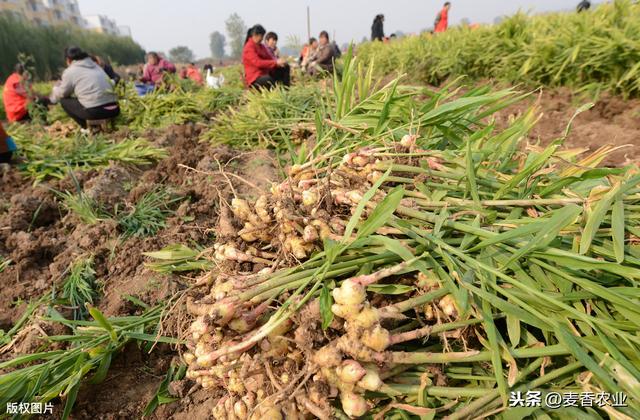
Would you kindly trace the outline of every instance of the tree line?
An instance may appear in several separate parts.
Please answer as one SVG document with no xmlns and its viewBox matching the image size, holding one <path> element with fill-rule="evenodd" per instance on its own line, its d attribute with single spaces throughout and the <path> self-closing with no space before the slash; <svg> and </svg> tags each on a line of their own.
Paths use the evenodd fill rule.
<svg viewBox="0 0 640 420">
<path fill-rule="evenodd" d="M 210 45 L 211 57 L 214 59 L 221 59 L 225 57 L 225 48 L 228 43 L 230 50 L 229 57 L 238 58 L 241 56 L 245 38 L 248 28 L 244 21 L 237 13 L 233 13 L 225 22 L 225 27 L 228 38 L 217 30 L 210 34 Z"/>
<path fill-rule="evenodd" d="M 122 37 L 102 34 L 68 26 L 51 26 L 47 27 L 36 25 L 4 13 L 0 13 L 0 76 L 3 80 L 11 73 L 20 53 L 32 56 L 35 61 L 34 72 L 37 77 L 45 80 L 50 79 L 58 75 L 64 67 L 63 50 L 70 45 L 76 45 L 90 53 L 102 56 L 119 65 L 129 65 L 143 62 L 145 52 L 143 48 L 129 37 Z"/>
<path fill-rule="evenodd" d="M 225 57 L 225 47 L 229 45 L 229 57 L 236 59 L 241 57 L 246 35 L 248 28 L 244 21 L 237 13 L 233 13 L 225 22 L 225 28 L 227 37 L 217 30 L 210 34 L 210 45 L 211 57 L 215 59 L 221 59 Z M 296 52 L 301 48 L 301 42 L 297 37 L 291 36 L 286 39 L 282 46 L 283 48 Z"/>
<path fill-rule="evenodd" d="M 237 13 L 232 13 L 225 22 L 225 31 L 226 35 L 217 30 L 211 33 L 209 37 L 210 57 L 215 60 L 220 60 L 227 57 L 234 59 L 238 59 L 241 57 L 248 28 L 245 22 Z M 168 58 L 175 63 L 187 63 L 195 61 L 195 54 L 188 46 L 180 45 L 173 48 L 168 51 Z M 281 51 L 286 54 L 290 53 L 295 55 L 302 47 L 302 43 L 298 37 L 291 36 L 286 38 L 282 44 Z M 228 55 L 226 50 L 228 46 Z"/>
<path fill-rule="evenodd" d="M 236 59 L 241 56 L 246 34 L 248 28 L 244 21 L 237 13 L 233 13 L 225 22 L 225 27 L 227 36 L 218 31 L 214 31 L 210 36 L 209 43 L 212 59 L 217 60 L 227 57 Z M 179 63 L 186 63 L 194 61 L 195 54 L 188 46 L 180 45 L 169 50 L 169 60 Z M 228 45 L 231 52 L 227 55 L 224 48 Z"/>
</svg>

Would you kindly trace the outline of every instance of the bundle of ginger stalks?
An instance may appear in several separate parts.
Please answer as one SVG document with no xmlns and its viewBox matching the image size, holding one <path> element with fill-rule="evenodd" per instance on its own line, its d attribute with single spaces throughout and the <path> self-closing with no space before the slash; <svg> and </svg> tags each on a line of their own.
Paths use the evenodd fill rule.
<svg viewBox="0 0 640 420">
<path fill-rule="evenodd" d="M 513 119 L 502 129 L 484 121 L 514 94 L 473 92 L 454 98 L 431 97 L 426 103 L 411 104 L 415 96 L 392 82 L 380 90 L 367 85 L 367 78 L 352 82 L 353 64 L 348 57 L 343 78 L 335 81 L 336 107 L 329 122 L 317 120 L 315 142 L 297 164 L 290 166 L 286 179 L 255 200 L 233 199 L 232 208 L 237 235 L 219 236 L 209 258 L 215 269 L 201 276 L 186 306 L 194 318 L 183 357 L 188 366 L 187 376 L 221 398 L 211 414 L 217 419 L 374 418 L 449 418 L 548 416 L 552 418 L 637 418 L 640 414 L 640 312 L 638 286 L 640 259 L 639 241 L 640 177 L 637 168 L 598 168 L 612 148 L 606 147 L 586 155 L 584 150 L 561 150 L 561 138 L 545 148 L 522 143 L 535 121 L 533 111 Z M 544 404 L 546 393 L 594 392 L 626 397 L 625 406 L 570 406 L 554 410 Z M 511 392 L 541 391 L 542 407 L 508 407 Z M 201 262 L 207 251 L 193 254 Z"/>
</svg>

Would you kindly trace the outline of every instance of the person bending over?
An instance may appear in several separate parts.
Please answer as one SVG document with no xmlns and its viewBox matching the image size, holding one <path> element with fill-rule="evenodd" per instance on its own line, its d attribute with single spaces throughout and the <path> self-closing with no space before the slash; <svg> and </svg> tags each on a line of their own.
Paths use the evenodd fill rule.
<svg viewBox="0 0 640 420">
<path fill-rule="evenodd" d="M 284 59 L 274 59 L 268 49 L 263 43 L 264 36 L 267 31 L 260 25 L 256 25 L 248 31 L 246 40 L 242 55 L 242 61 L 244 68 L 245 78 L 245 82 L 248 87 L 261 88 L 271 88 L 277 84 L 290 85 L 290 69 Z"/>
<path fill-rule="evenodd" d="M 187 78 L 191 80 L 200 86 L 204 85 L 204 80 L 202 75 L 200 71 L 195 65 L 195 63 L 190 63 L 186 68 L 185 74 Z"/>
<path fill-rule="evenodd" d="M 329 36 L 327 31 L 322 31 L 319 36 L 319 45 L 316 53 L 312 61 L 309 66 L 309 74 L 316 75 L 324 72 L 333 73 L 334 65 L 335 51 L 329 40 Z"/>
<path fill-rule="evenodd" d="M 93 60 L 102 68 L 116 86 L 121 80 L 121 76 L 115 72 L 112 66 L 109 61 L 101 56 L 92 56 Z"/>
<path fill-rule="evenodd" d="M 119 115 L 120 109 L 110 80 L 104 70 L 93 61 L 89 55 L 77 47 L 70 47 L 65 50 L 65 56 L 67 67 L 63 72 L 61 80 L 53 89 L 50 99 L 52 103 L 60 103 L 65 112 L 83 128 L 87 127 L 87 120 L 108 119 L 114 118 Z"/>
<path fill-rule="evenodd" d="M 45 106 L 49 104 L 48 98 L 44 97 L 40 97 L 33 92 L 30 87 L 25 68 L 21 63 L 15 64 L 14 72 L 7 78 L 3 91 L 3 102 L 8 122 L 22 122 L 31 120 L 28 110 L 28 104 L 32 102 L 39 105 Z"/>
<path fill-rule="evenodd" d="M 140 95 L 144 95 L 153 91 L 155 87 L 162 83 L 163 79 L 165 73 L 176 73 L 176 66 L 164 58 L 160 57 L 156 52 L 149 52 L 147 55 L 147 62 L 144 67 L 142 76 L 136 86 L 137 91 Z"/>
<path fill-rule="evenodd" d="M 13 72 L 6 80 L 3 91 L 3 101 L 8 122 L 17 122 L 30 119 L 27 108 L 29 97 L 25 83 L 24 77 L 25 69 L 22 64 L 16 64 Z"/>
</svg>

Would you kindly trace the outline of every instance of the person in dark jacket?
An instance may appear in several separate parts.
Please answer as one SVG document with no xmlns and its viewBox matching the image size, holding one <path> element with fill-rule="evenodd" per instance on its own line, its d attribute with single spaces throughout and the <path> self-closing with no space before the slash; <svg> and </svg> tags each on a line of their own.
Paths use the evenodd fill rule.
<svg viewBox="0 0 640 420">
<path fill-rule="evenodd" d="M 591 6 L 591 5 L 590 1 L 586 0 L 584 0 L 580 2 L 577 7 L 577 11 L 578 13 L 589 10 Z"/>
<path fill-rule="evenodd" d="M 385 38 L 384 31 L 384 15 L 380 14 L 375 17 L 371 30 L 372 30 L 371 41 L 381 41 Z"/>
<path fill-rule="evenodd" d="M 322 31 L 319 36 L 319 45 L 317 50 L 309 65 L 309 75 L 316 75 L 322 73 L 322 72 L 333 73 L 334 66 L 335 52 L 333 47 L 329 40 L 329 36 L 327 31 Z"/>
<path fill-rule="evenodd" d="M 115 72 L 109 61 L 100 56 L 92 56 L 93 60 L 101 67 L 113 82 L 115 86 L 120 82 L 121 78 L 119 74 Z"/>
<path fill-rule="evenodd" d="M 337 59 L 342 57 L 342 51 L 340 47 L 338 45 L 335 40 L 331 42 L 331 45 L 333 49 L 334 53 L 334 58 Z"/>
<path fill-rule="evenodd" d="M 256 25 L 248 31 L 242 55 L 242 62 L 244 67 L 245 79 L 245 83 L 248 87 L 259 88 L 271 88 L 277 84 L 290 85 L 290 69 L 285 60 L 281 58 L 275 60 L 271 53 L 263 43 L 264 37 L 267 31 L 260 25 Z"/>
<path fill-rule="evenodd" d="M 101 67 L 96 64 L 87 53 L 77 47 L 70 47 L 65 50 L 65 56 L 67 67 L 62 74 L 61 81 L 53 87 L 50 99 L 52 103 L 60 103 L 65 112 L 83 128 L 87 128 L 87 120 L 112 119 L 119 115 L 120 109 L 110 79 Z"/>
</svg>

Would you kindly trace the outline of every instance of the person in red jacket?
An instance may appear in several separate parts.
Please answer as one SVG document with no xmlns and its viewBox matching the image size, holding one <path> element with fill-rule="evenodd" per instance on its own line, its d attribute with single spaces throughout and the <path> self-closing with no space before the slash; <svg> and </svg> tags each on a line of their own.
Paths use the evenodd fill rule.
<svg viewBox="0 0 640 420">
<path fill-rule="evenodd" d="M 37 95 L 32 89 L 27 71 L 23 65 L 19 63 L 15 65 L 14 72 L 6 80 L 2 94 L 6 114 L 8 122 L 26 122 L 31 120 L 28 110 L 28 104 L 33 103 L 39 107 L 45 107 L 51 104 L 48 98 Z"/>
<path fill-rule="evenodd" d="M 260 25 L 254 25 L 248 32 L 242 55 L 242 61 L 244 68 L 245 78 L 245 82 L 248 87 L 261 88 L 271 88 L 277 84 L 290 85 L 290 71 L 289 67 L 284 59 L 274 59 L 263 43 L 264 36 L 266 32 L 265 28 Z"/>
<path fill-rule="evenodd" d="M 195 65 L 195 63 L 191 63 L 186 67 L 180 70 L 180 79 L 189 79 L 196 83 L 196 84 L 201 86 L 204 85 L 204 80 L 202 75 L 199 70 Z"/>
<path fill-rule="evenodd" d="M 435 26 L 434 33 L 445 32 L 448 28 L 448 13 L 451 7 L 451 2 L 445 2 L 444 6 L 440 12 L 439 12 L 435 22 Z"/>
<path fill-rule="evenodd" d="M 30 119 L 27 108 L 29 101 L 29 96 L 26 89 L 23 76 L 25 72 L 25 70 L 22 64 L 16 64 L 14 72 L 8 78 L 4 86 L 3 95 L 3 100 L 6 114 L 9 122 L 16 122 Z"/>
</svg>

